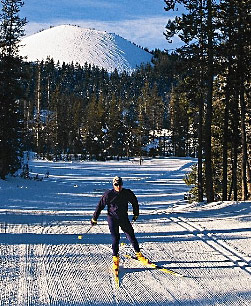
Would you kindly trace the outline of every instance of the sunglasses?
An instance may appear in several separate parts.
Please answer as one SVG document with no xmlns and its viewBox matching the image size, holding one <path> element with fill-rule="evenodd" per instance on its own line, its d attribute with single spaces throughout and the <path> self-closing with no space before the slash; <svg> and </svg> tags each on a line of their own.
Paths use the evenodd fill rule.
<svg viewBox="0 0 251 306">
<path fill-rule="evenodd" d="M 119 187 L 117 186 L 122 186 L 122 184 L 116 183 L 114 183 L 114 186 Z"/>
</svg>

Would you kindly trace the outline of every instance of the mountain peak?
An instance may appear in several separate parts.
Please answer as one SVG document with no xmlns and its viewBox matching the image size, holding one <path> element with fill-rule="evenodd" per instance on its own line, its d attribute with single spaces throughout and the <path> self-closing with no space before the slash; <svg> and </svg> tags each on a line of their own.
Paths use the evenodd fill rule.
<svg viewBox="0 0 251 306">
<path fill-rule="evenodd" d="M 28 61 L 37 61 L 46 60 L 47 57 L 53 58 L 55 62 L 59 61 L 61 63 L 79 63 L 82 67 L 86 63 L 103 68 L 110 72 L 114 71 L 116 69 L 120 72 L 126 71 L 130 73 L 138 66 L 143 63 L 148 63 L 151 61 L 152 55 L 129 41 L 113 33 L 109 33 L 102 31 L 70 25 L 59 25 L 61 26 L 52 27 L 22 39 L 20 50 L 20 55 L 27 58 Z"/>
</svg>

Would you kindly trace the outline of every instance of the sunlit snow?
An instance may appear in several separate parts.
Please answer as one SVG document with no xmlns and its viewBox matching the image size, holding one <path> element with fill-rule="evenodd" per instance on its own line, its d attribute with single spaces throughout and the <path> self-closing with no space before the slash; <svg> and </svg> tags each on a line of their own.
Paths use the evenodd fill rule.
<svg viewBox="0 0 251 306">
<path fill-rule="evenodd" d="M 73 63 L 77 63 L 83 66 L 87 63 L 93 65 L 103 68 L 110 72 L 114 71 L 116 69 L 120 72 L 126 71 L 130 73 L 138 66 L 142 64 L 151 62 L 152 55 L 129 41 L 113 33 L 109 33 L 92 29 L 80 28 L 82 27 L 67 25 L 61 25 L 43 31 L 24 38 L 21 42 L 20 55 L 27 58 L 30 61 L 37 61 L 46 60 L 48 57 L 53 58 L 56 64 L 58 60 L 61 64 L 64 62 L 69 64 Z"/>
<path fill-rule="evenodd" d="M 182 178 L 196 161 L 190 158 L 163 158 L 161 159 L 146 159 L 141 166 L 134 160 L 99 162 L 90 161 L 76 162 L 52 162 L 33 159 L 29 161 L 30 180 L 8 177 L 6 181 L 0 179 L 0 305 L 30 305 L 45 306 L 56 305 L 67 306 L 96 305 L 100 306 L 117 305 L 155 306 L 226 305 L 237 306 L 250 305 L 251 301 L 251 230 L 251 202 L 239 202 L 189 203 L 183 199 L 188 189 Z M 111 239 L 106 219 L 106 209 L 102 212 L 97 225 L 85 234 L 90 227 L 90 220 L 95 207 L 104 191 L 111 188 L 112 179 L 116 174 L 124 177 L 124 186 L 133 190 L 139 199 L 140 207 L 140 217 L 133 225 L 143 253 L 153 261 L 187 277 L 182 278 L 148 268 L 123 256 L 126 253 L 134 254 L 123 233 L 120 240 L 126 244 L 120 246 L 120 289 L 115 289 L 111 267 Z"/>
</svg>

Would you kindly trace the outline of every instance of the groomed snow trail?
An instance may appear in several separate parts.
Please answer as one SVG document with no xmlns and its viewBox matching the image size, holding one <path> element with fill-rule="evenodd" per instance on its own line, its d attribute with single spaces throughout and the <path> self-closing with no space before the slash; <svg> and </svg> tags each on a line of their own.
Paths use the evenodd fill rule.
<svg viewBox="0 0 251 306">
<path fill-rule="evenodd" d="M 37 161 L 31 161 L 32 172 L 41 175 L 46 171 L 50 172 L 49 178 L 41 182 L 10 179 L 0 184 L 0 194 L 3 198 L 0 207 L 0 305 L 17 306 L 36 305 L 40 306 L 55 305 L 97 305 L 101 306 L 114 305 L 173 306 L 180 305 L 219 305 L 236 306 L 251 305 L 251 214 L 250 203 L 221 202 L 210 204 L 189 204 L 181 199 L 187 188 L 181 179 L 194 161 L 190 159 L 169 159 L 144 161 L 143 166 L 128 161 L 105 163 L 53 163 Z M 134 226 L 143 253 L 154 262 L 187 276 L 182 278 L 148 268 L 137 262 L 121 256 L 120 265 L 120 289 L 115 289 L 111 267 L 111 241 L 104 210 L 98 221 L 98 225 L 85 234 L 90 225 L 90 218 L 100 196 L 106 188 L 110 188 L 111 180 L 115 172 L 125 178 L 125 186 L 135 191 L 141 203 L 141 216 Z M 123 233 L 120 241 L 127 243 L 120 246 L 120 253 L 134 253 Z M 81 233 L 83 239 L 77 239 Z"/>
</svg>

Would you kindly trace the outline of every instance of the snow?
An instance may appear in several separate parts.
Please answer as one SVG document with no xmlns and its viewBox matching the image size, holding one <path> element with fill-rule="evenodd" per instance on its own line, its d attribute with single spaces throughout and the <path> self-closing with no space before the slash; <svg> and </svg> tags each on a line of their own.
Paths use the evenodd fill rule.
<svg viewBox="0 0 251 306">
<path fill-rule="evenodd" d="M 0 181 L 0 305 L 97 305 L 101 306 L 114 305 L 144 305 L 148 306 L 181 305 L 250 305 L 251 301 L 250 263 L 251 257 L 251 202 L 239 202 L 189 203 L 182 198 L 188 189 L 182 179 L 196 161 L 190 158 L 147 159 L 140 166 L 137 160 L 129 160 L 102 162 L 52 162 L 34 159 L 29 161 L 30 174 L 33 179 L 37 175 L 41 180 L 8 177 L 6 181 Z M 100 197 L 106 189 L 111 188 L 111 180 L 116 175 L 123 176 L 125 187 L 133 190 L 140 201 L 140 216 L 134 226 L 143 253 L 153 261 L 186 276 L 182 278 L 144 267 L 140 264 L 122 256 L 126 252 L 134 254 L 123 233 L 121 241 L 127 243 L 120 247 L 120 268 L 121 282 L 119 290 L 114 287 L 111 269 L 111 240 L 104 210 L 98 221 L 98 225 L 85 234 L 90 226 L 90 219 Z M 77 238 L 82 234 L 82 239 Z"/>
<path fill-rule="evenodd" d="M 65 25 L 61 25 L 43 31 L 24 38 L 21 42 L 20 49 L 20 55 L 27 58 L 28 61 L 37 61 L 46 60 L 48 57 L 53 58 L 56 64 L 58 60 L 62 64 L 63 62 L 68 63 L 77 63 L 83 66 L 87 63 L 93 65 L 106 69 L 109 72 L 113 72 L 117 67 L 118 72 L 123 72 L 124 70 L 130 73 L 138 66 L 142 63 L 151 63 L 152 55 L 125 39 L 113 33 L 109 33 L 92 29 L 82 28 L 77 26 Z"/>
</svg>

